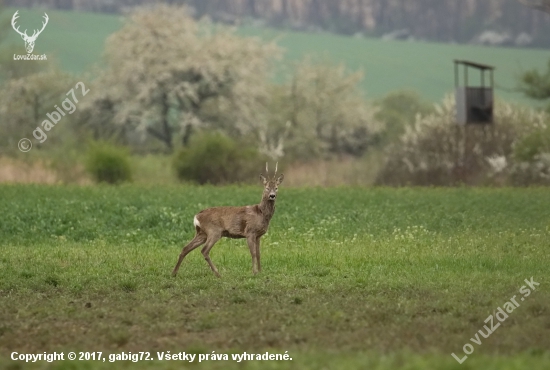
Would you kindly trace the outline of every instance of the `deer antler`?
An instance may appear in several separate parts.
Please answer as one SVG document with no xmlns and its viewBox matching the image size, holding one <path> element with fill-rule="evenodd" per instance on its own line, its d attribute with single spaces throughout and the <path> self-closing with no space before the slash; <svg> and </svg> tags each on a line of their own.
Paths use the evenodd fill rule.
<svg viewBox="0 0 550 370">
<path fill-rule="evenodd" d="M 29 37 L 26 32 L 27 30 L 26 28 L 24 32 L 19 31 L 19 26 L 16 27 L 16 21 L 19 17 L 18 11 L 16 11 L 13 16 L 11 22 L 13 29 L 23 37 L 27 38 L 28 39 L 36 39 L 45 28 L 48 23 L 49 19 L 48 15 L 45 13 L 43 17 L 44 18 L 44 22 L 42 24 L 42 29 L 38 30 L 34 30 L 33 34 Z"/>
<path fill-rule="evenodd" d="M 36 38 L 45 28 L 48 23 L 49 19 L 48 15 L 45 13 L 43 17 L 45 21 L 42 24 L 42 28 L 40 31 L 36 30 L 34 30 L 33 35 L 30 37 L 32 38 Z"/>
<path fill-rule="evenodd" d="M 27 30 L 26 29 L 24 33 L 20 31 L 19 30 L 19 26 L 16 27 L 16 21 L 18 17 L 19 19 L 18 11 L 16 11 L 13 16 L 11 22 L 12 28 L 19 34 L 24 37 L 24 36 L 28 37 L 28 35 L 26 33 Z"/>
<path fill-rule="evenodd" d="M 275 178 L 277 174 L 278 168 L 278 162 L 276 162 L 275 170 L 273 178 Z M 269 174 L 268 167 L 268 162 L 266 162 L 266 177 L 268 177 L 268 172 Z"/>
</svg>

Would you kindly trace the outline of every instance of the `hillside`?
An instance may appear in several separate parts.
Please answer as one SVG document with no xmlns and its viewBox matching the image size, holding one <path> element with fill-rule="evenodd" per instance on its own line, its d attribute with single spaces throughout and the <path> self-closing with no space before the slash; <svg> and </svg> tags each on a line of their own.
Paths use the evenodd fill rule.
<svg viewBox="0 0 550 370">
<path fill-rule="evenodd" d="M 371 38 L 355 38 L 321 33 L 283 32 L 273 29 L 248 26 L 239 28 L 239 34 L 250 36 L 258 36 L 267 40 L 276 39 L 279 44 L 286 49 L 285 61 L 297 60 L 306 54 L 313 54 L 337 62 L 343 62 L 353 69 L 362 69 L 365 73 L 363 85 L 368 97 L 375 98 L 397 89 L 410 88 L 418 91 L 427 98 L 436 101 L 453 88 L 453 71 L 452 60 L 456 58 L 467 59 L 496 66 L 495 80 L 498 86 L 507 89 L 515 87 L 516 78 L 523 70 L 531 68 L 543 68 L 550 57 L 550 52 L 544 50 L 486 47 L 467 45 L 445 44 L 423 42 L 387 41 Z M 63 69 L 76 73 L 90 69 L 94 64 L 100 62 L 104 43 L 109 34 L 121 27 L 121 17 L 91 13 L 69 12 L 47 10 L 50 20 L 46 29 L 37 41 L 35 53 L 45 53 L 49 56 L 55 56 Z M 40 24 L 43 11 L 19 9 L 21 25 Z M 496 92 L 502 99 L 528 102 L 521 95 L 500 89 Z M 21 46 L 21 52 L 24 52 L 22 41 L 15 32 L 9 32 L 8 42 Z M 5 15 L 11 17 L 15 9 L 9 8 Z"/>
<path fill-rule="evenodd" d="M 321 30 L 341 34 L 351 35 L 361 33 L 373 36 L 381 36 L 398 32 L 403 38 L 411 37 L 440 42 L 451 42 L 468 43 L 482 35 L 488 36 L 487 32 L 497 32 L 488 39 L 482 37 L 485 41 L 502 45 L 518 43 L 549 47 L 550 15 L 538 10 L 543 0 L 344 0 L 159 0 L 173 4 L 185 4 L 193 9 L 196 16 L 200 17 L 206 15 L 215 20 L 234 24 L 251 19 L 279 28 L 291 28 L 295 30 Z M 5 4 L 17 7 L 39 6 L 54 9 L 101 12 L 120 14 L 129 7 L 151 4 L 151 0 L 125 0 L 116 2 L 111 0 L 5 0 Z M 532 7 L 525 6 L 520 2 L 532 5 Z"/>
</svg>

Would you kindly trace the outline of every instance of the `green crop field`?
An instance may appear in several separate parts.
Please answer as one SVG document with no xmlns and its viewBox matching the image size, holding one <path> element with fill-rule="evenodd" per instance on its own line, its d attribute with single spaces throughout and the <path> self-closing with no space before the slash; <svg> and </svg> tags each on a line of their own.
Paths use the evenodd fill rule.
<svg viewBox="0 0 550 370">
<path fill-rule="evenodd" d="M 336 62 L 343 62 L 352 69 L 364 70 L 365 78 L 362 85 L 368 97 L 376 98 L 398 89 L 412 89 L 419 92 L 428 99 L 439 102 L 445 94 L 451 92 L 454 86 L 453 59 L 465 59 L 493 65 L 497 68 L 495 78 L 498 87 L 497 96 L 506 100 L 534 104 L 519 94 L 506 90 L 516 88 L 518 76 L 524 71 L 531 68 L 545 68 L 550 57 L 549 50 L 541 50 L 510 48 L 501 48 L 419 42 L 408 42 L 398 41 L 388 42 L 372 38 L 356 38 L 325 34 L 303 33 L 245 26 L 239 29 L 239 33 L 246 36 L 258 36 L 266 40 L 275 40 L 286 50 L 285 61 L 295 61 L 307 54 L 312 54 L 323 60 L 327 59 Z M 64 69 L 73 72 L 81 72 L 100 62 L 105 40 L 113 32 L 122 26 L 122 17 L 118 16 L 86 13 L 47 10 L 50 20 L 46 29 L 36 42 L 35 54 L 45 53 L 56 58 Z M 25 28 L 41 24 L 43 11 L 37 10 L 20 9 L 19 23 Z M 15 32 L 11 32 L 8 42 L 20 45 L 23 54 L 25 45 Z M 4 16 L 11 17 L 15 9 L 9 7 Z M 478 83 L 479 77 L 475 74 L 471 82 Z"/>
<path fill-rule="evenodd" d="M 220 205 L 244 205 L 259 202 L 261 187 L 136 186 L 98 187 L 0 185 L 0 368 L 19 369 L 109 369 L 125 367 L 179 369 L 550 369 L 550 279 L 548 244 L 550 233 L 550 192 L 546 189 L 484 189 L 284 188 L 279 189 L 276 212 L 268 233 L 262 239 L 262 273 L 252 276 L 250 255 L 244 241 L 222 239 L 210 253 L 223 278 L 215 278 L 197 249 L 186 258 L 176 279 L 169 275 L 184 244 L 193 237 L 192 216 L 205 207 Z M 29 354 L 52 352 L 101 352 L 106 361 L 24 362 L 11 360 L 12 353 Z M 287 354 L 293 360 L 233 362 L 231 355 L 254 354 Z M 108 355 L 148 352 L 154 360 L 111 364 Z M 160 352 L 196 354 L 195 362 L 157 360 Z M 484 332 L 491 314 L 494 320 L 493 333 L 485 339 L 478 331 Z M 540 284 L 525 295 L 526 278 Z M 465 357 L 464 348 L 471 353 L 461 366 L 452 356 Z M 228 361 L 211 359 L 213 353 L 228 356 Z M 510 312 L 505 304 L 514 299 L 519 303 Z M 500 313 L 499 308 L 507 308 L 507 318 Z"/>
</svg>

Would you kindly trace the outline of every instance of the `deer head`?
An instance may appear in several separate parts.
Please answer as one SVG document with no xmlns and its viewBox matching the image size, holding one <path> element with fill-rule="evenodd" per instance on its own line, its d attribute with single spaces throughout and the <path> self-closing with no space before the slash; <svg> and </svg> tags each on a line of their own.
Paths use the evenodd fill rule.
<svg viewBox="0 0 550 370">
<path fill-rule="evenodd" d="M 259 176 L 262 181 L 264 186 L 264 192 L 263 197 L 270 201 L 275 201 L 278 189 L 278 185 L 280 185 L 284 179 L 284 175 L 282 174 L 277 177 L 277 173 L 278 161 L 275 168 L 275 173 L 271 179 L 262 175 Z M 268 176 L 268 165 L 266 162 L 266 176 Z"/>
<path fill-rule="evenodd" d="M 16 27 L 16 21 L 19 16 L 17 10 L 11 19 L 11 24 L 14 30 L 19 34 L 20 34 L 25 43 L 25 47 L 28 54 L 32 53 L 37 38 L 44 29 L 47 24 L 49 19 L 47 14 L 45 13 L 43 17 L 44 19 L 41 30 L 34 30 L 33 34 L 30 36 L 27 35 L 26 28 L 24 32 L 19 31 L 19 26 Z"/>
</svg>

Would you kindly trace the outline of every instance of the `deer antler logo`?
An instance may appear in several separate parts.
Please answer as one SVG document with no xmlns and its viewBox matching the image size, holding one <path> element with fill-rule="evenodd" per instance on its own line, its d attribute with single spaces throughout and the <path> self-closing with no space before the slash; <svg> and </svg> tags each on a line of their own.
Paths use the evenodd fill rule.
<svg viewBox="0 0 550 370">
<path fill-rule="evenodd" d="M 39 36 L 46 26 L 48 22 L 49 18 L 46 12 L 43 17 L 44 19 L 41 30 L 35 30 L 31 36 L 27 35 L 26 28 L 24 32 L 19 31 L 19 26 L 16 27 L 16 21 L 18 17 L 19 19 L 18 11 L 16 11 L 12 18 L 11 22 L 12 28 L 19 34 L 20 34 L 25 43 L 26 52 L 30 54 L 33 51 L 37 37 Z"/>
</svg>

